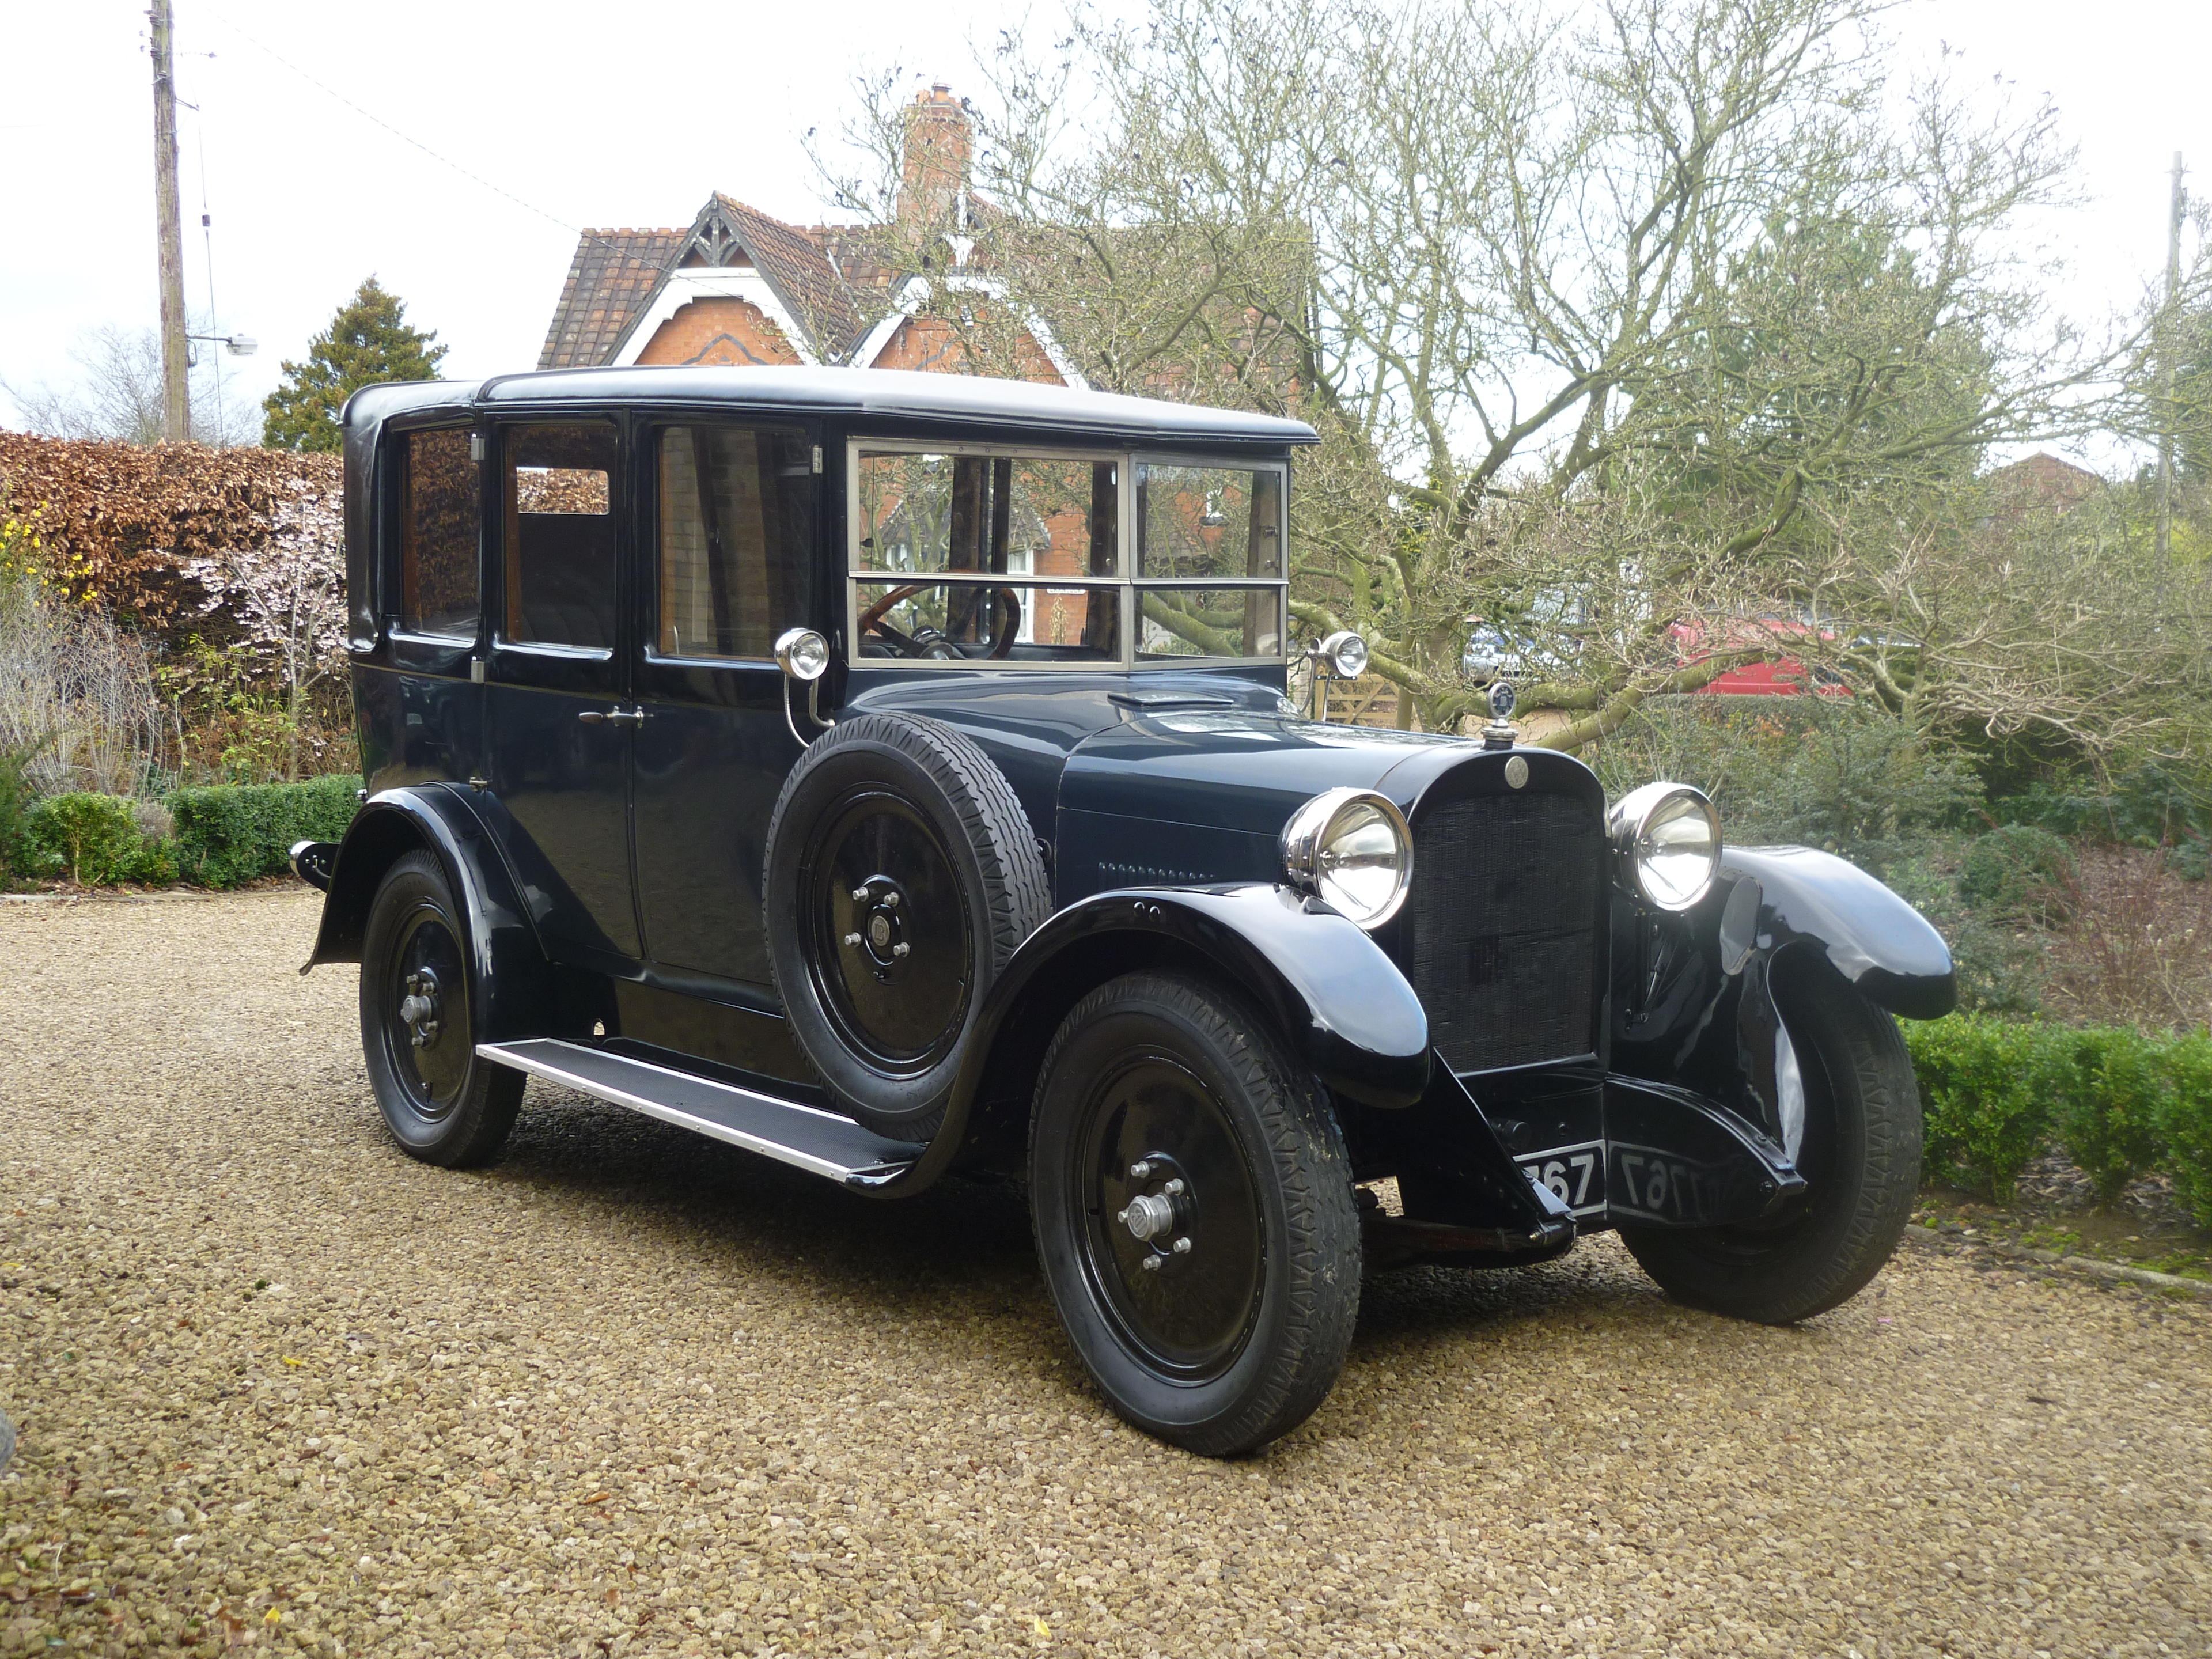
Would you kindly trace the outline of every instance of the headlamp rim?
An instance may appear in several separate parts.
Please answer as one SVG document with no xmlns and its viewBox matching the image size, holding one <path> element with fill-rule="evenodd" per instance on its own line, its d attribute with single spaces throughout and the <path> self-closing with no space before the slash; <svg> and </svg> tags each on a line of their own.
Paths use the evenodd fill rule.
<svg viewBox="0 0 2212 1659">
<path fill-rule="evenodd" d="M 1364 930 L 1372 931 L 1386 925 L 1400 913 L 1410 892 L 1413 867 L 1413 843 L 1405 816 L 1395 802 L 1373 789 L 1338 786 L 1310 798 L 1292 815 L 1282 832 L 1280 845 L 1285 878 L 1292 888 L 1315 896 L 1322 896 L 1319 857 L 1338 821 L 1352 807 L 1361 805 L 1375 810 L 1390 827 L 1400 850 L 1398 879 L 1390 898 L 1375 913 L 1365 918 L 1348 916 Z"/>
<path fill-rule="evenodd" d="M 1725 845 L 1717 810 L 1704 792 L 1692 786 L 1659 779 L 1638 787 L 1617 800 L 1607 812 L 1607 835 L 1614 856 L 1616 882 L 1639 902 L 1658 910 L 1678 914 L 1690 910 L 1709 895 L 1717 877 Z M 1650 825 L 1662 807 L 1678 799 L 1692 801 L 1705 817 L 1712 835 L 1713 850 L 1706 876 L 1695 892 L 1682 899 L 1668 899 L 1654 893 L 1644 882 L 1642 855 Z"/>
</svg>

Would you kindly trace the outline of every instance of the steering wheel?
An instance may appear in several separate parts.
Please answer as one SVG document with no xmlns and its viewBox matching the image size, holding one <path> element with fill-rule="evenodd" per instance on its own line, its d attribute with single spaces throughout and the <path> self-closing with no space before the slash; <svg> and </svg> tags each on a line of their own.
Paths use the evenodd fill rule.
<svg viewBox="0 0 2212 1659">
<path fill-rule="evenodd" d="M 904 655 L 917 658 L 950 659 L 961 655 L 957 643 L 941 630 L 927 625 L 909 635 L 884 621 L 890 608 L 934 584 L 915 583 L 893 587 L 859 616 L 856 632 L 864 635 L 872 631 L 880 634 Z M 994 610 L 995 642 L 989 659 L 1000 660 L 1008 657 L 1019 629 L 1022 612 L 1018 593 L 1012 586 L 994 586 L 988 590 Z"/>
</svg>

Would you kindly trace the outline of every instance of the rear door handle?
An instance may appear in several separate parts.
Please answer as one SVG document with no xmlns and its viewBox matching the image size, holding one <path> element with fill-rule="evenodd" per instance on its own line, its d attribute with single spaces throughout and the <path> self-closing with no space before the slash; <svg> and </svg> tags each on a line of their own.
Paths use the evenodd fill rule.
<svg viewBox="0 0 2212 1659">
<path fill-rule="evenodd" d="M 647 716 L 642 708 L 627 711 L 618 707 L 609 710 L 586 710 L 579 714 L 578 720 L 587 724 L 608 723 L 618 725 L 641 726 Z"/>
</svg>

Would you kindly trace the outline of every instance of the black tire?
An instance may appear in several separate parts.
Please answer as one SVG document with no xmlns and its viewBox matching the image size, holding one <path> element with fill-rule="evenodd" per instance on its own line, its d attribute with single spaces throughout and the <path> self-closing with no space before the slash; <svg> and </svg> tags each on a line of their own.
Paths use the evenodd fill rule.
<svg viewBox="0 0 2212 1659">
<path fill-rule="evenodd" d="M 1136 1427 L 1198 1454 L 1221 1457 L 1251 1451 L 1296 1427 L 1325 1400 L 1342 1370 L 1357 1318 L 1362 1269 L 1360 1229 L 1349 1163 L 1326 1091 L 1286 1055 L 1255 1012 L 1215 985 L 1170 974 L 1132 974 L 1087 994 L 1064 1020 L 1045 1058 L 1036 1096 L 1030 1150 L 1030 1199 L 1040 1257 L 1060 1317 L 1087 1370 L 1114 1410 Z M 1171 1206 L 1164 1231 L 1140 1239 L 1127 1220 L 1139 1196 Z"/>
<path fill-rule="evenodd" d="M 426 850 L 402 856 L 387 872 L 372 903 L 365 934 L 360 984 L 360 1013 L 366 1067 L 381 1113 L 394 1139 L 412 1158 L 449 1169 L 477 1166 L 495 1158 L 514 1126 L 526 1081 L 522 1073 L 477 1055 L 468 932 L 438 860 Z M 406 1007 L 417 998 L 430 1006 Z"/>
<path fill-rule="evenodd" d="M 1808 1190 L 1790 1212 L 1759 1224 L 1691 1231 L 1621 1227 L 1623 1241 L 1645 1271 L 1674 1299 L 1714 1311 L 1770 1325 L 1799 1322 L 1839 1306 L 1868 1284 L 1893 1255 L 1917 1200 L 1922 1161 L 1923 1120 L 1914 1071 L 1894 1021 L 1817 958 L 1778 963 L 1777 1000 L 1799 1061 L 1806 1097 L 1806 1128 L 1797 1163 Z"/>
<path fill-rule="evenodd" d="M 1002 774 L 969 738 L 936 720 L 882 712 L 845 720 L 811 746 L 786 779 L 769 824 L 763 889 L 769 957 L 793 1035 L 840 1105 L 872 1131 L 897 1139 L 926 1140 L 939 1126 L 958 1065 L 988 991 L 1017 948 L 1050 914 L 1049 890 L 1037 844 L 1024 810 Z"/>
</svg>

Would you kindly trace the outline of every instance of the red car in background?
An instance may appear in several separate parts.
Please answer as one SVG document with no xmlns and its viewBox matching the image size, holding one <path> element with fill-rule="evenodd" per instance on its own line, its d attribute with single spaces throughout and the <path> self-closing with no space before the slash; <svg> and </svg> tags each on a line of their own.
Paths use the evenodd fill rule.
<svg viewBox="0 0 2212 1659">
<path fill-rule="evenodd" d="M 1838 696 L 1852 696 L 1850 689 L 1833 671 L 1816 665 L 1809 668 L 1800 658 L 1785 656 L 1749 662 L 1729 670 L 1697 690 L 1702 694 L 1724 696 L 1795 696 L 1809 689 L 1819 695 Z M 1692 666 L 1723 652 L 1741 648 L 1769 649 L 1779 638 L 1812 636 L 1812 625 L 1790 617 L 1759 617 L 1726 623 L 1720 647 L 1707 647 L 1707 626 L 1700 623 L 1676 623 L 1668 629 L 1680 666 Z M 1838 635 L 1824 628 L 1817 637 L 1832 642 Z"/>
</svg>

